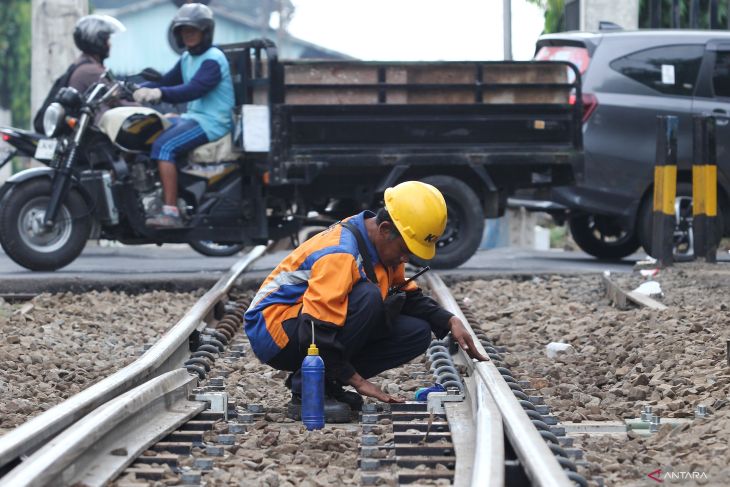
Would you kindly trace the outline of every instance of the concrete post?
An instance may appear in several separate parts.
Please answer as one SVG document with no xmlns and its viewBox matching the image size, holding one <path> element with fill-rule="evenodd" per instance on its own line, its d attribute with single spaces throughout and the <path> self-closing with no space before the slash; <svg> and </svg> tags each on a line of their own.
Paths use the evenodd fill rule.
<svg viewBox="0 0 730 487">
<path fill-rule="evenodd" d="M 638 29 L 639 15 L 639 0 L 580 0 L 580 30 L 597 31 L 599 26 L 599 22 L 604 21 L 612 22 L 628 30 Z"/>
<path fill-rule="evenodd" d="M 523 206 L 518 209 L 512 209 L 508 210 L 509 219 L 509 245 L 524 248 L 533 248 L 535 237 L 536 214 L 531 212 L 527 212 Z"/>
<path fill-rule="evenodd" d="M 677 175 L 677 140 L 678 120 L 677 116 L 657 116 L 657 133 L 653 204 L 652 248 L 651 254 L 663 268 L 673 265 L 673 235 L 676 224 L 675 217 L 675 206 Z"/>
<path fill-rule="evenodd" d="M 32 52 L 31 75 L 31 118 L 33 117 L 45 98 L 55 79 L 61 75 L 79 54 L 74 44 L 72 35 L 75 24 L 80 17 L 88 13 L 88 0 L 32 0 Z"/>
<path fill-rule="evenodd" d="M 693 155 L 692 178 L 694 254 L 696 258 L 704 258 L 706 262 L 716 263 L 717 245 L 721 237 L 722 228 L 717 215 L 717 204 L 716 121 L 714 117 L 697 116 L 693 118 Z"/>
</svg>

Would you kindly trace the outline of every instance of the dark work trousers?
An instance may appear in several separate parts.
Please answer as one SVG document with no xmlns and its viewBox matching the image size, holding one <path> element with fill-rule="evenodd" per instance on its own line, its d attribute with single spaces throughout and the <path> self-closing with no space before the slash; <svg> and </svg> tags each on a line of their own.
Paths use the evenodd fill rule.
<svg viewBox="0 0 730 487">
<path fill-rule="evenodd" d="M 360 375 L 367 379 L 387 370 L 400 366 L 425 352 L 431 340 L 431 329 L 429 323 L 422 319 L 406 315 L 399 315 L 388 334 L 384 324 L 384 308 L 379 289 L 373 283 L 362 281 L 354 286 L 348 298 L 348 309 L 344 326 L 337 334 L 338 341 L 343 345 L 346 358 Z M 304 356 L 300 350 L 297 330 L 298 326 L 310 326 L 305 321 L 295 317 L 284 322 L 283 327 L 289 338 L 289 344 L 267 364 L 277 369 L 293 371 L 291 391 L 297 394 L 301 394 L 301 364 Z"/>
</svg>

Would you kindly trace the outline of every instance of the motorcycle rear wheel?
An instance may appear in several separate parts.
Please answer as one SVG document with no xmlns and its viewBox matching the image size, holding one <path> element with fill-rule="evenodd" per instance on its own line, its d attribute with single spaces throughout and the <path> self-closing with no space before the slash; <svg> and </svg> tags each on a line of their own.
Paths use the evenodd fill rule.
<svg viewBox="0 0 730 487">
<path fill-rule="evenodd" d="M 35 271 L 54 271 L 71 263 L 82 251 L 91 232 L 91 220 L 88 208 L 81 194 L 76 189 L 71 189 L 60 206 L 55 225 L 47 231 L 43 226 L 43 220 L 51 192 L 52 185 L 50 179 L 35 179 L 17 186 L 7 193 L 0 204 L 0 244 L 11 259 L 23 267 Z"/>
</svg>

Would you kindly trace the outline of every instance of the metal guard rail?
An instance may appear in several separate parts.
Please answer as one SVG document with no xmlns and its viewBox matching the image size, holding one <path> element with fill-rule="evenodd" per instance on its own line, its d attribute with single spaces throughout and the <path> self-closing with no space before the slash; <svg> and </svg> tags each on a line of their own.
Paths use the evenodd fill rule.
<svg viewBox="0 0 730 487">
<path fill-rule="evenodd" d="M 102 405 L 48 442 L 0 480 L 0 487 L 67 485 L 103 486 L 120 474 L 133 458 L 141 454 L 146 444 L 145 439 L 161 438 L 205 408 L 205 403 L 187 400 L 198 379 L 182 367 L 158 376 Z M 108 454 L 115 445 L 122 445 L 125 450 L 129 447 L 136 448 L 125 455 Z"/>
<path fill-rule="evenodd" d="M 238 261 L 168 332 L 137 360 L 117 372 L 21 425 L 0 438 L 0 468 L 40 447 L 63 430 L 96 408 L 150 379 L 181 366 L 189 353 L 188 339 L 204 318 L 230 289 L 238 278 L 252 263 L 263 255 L 267 249 L 263 244 L 253 248 L 246 257 Z"/>
</svg>

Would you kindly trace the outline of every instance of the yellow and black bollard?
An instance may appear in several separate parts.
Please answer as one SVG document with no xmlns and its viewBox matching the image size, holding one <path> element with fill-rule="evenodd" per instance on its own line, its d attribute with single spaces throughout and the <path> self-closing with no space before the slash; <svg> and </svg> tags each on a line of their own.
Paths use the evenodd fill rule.
<svg viewBox="0 0 730 487">
<path fill-rule="evenodd" d="M 657 136 L 654 177 L 653 212 L 652 243 L 652 255 L 662 267 L 670 266 L 673 262 L 673 235 L 675 227 L 675 207 L 677 172 L 677 140 L 678 118 L 674 116 L 657 116 Z"/>
<path fill-rule="evenodd" d="M 704 257 L 706 262 L 716 262 L 717 245 L 719 238 L 717 224 L 717 176 L 716 153 L 716 122 L 714 117 L 702 117 L 698 116 L 693 119 L 693 155 L 692 178 L 693 218 L 693 241 L 695 257 Z"/>
</svg>

